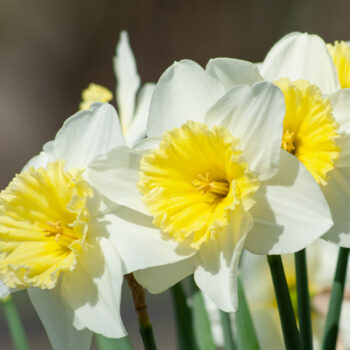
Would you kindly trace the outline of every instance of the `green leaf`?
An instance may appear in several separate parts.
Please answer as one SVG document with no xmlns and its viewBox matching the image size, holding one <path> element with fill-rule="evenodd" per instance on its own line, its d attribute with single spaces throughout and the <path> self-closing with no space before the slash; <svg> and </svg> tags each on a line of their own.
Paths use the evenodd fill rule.
<svg viewBox="0 0 350 350">
<path fill-rule="evenodd" d="M 1 299 L 1 301 L 5 314 L 6 321 L 9 328 L 13 344 L 16 350 L 29 350 L 29 346 L 27 340 L 26 334 L 23 327 L 22 323 L 11 295 L 8 296 L 8 297 Z"/>
<path fill-rule="evenodd" d="M 120 339 L 114 339 L 105 337 L 99 334 L 95 334 L 95 337 L 99 350 L 131 350 L 133 349 L 131 345 L 128 337 L 118 338 Z"/>
<path fill-rule="evenodd" d="M 242 281 L 240 276 L 238 276 L 237 284 L 238 294 L 238 308 L 235 314 L 235 323 L 237 331 L 237 337 L 238 348 L 241 350 L 258 350 L 260 349 L 255 329 L 245 295 Z"/>
<path fill-rule="evenodd" d="M 339 321 L 342 303 L 343 299 L 344 287 L 345 283 L 349 252 L 349 248 L 345 248 L 341 247 L 339 250 L 338 259 L 333 283 L 329 305 L 326 320 L 323 337 L 322 346 L 322 350 L 330 350 L 335 349 L 338 334 L 339 326 Z"/>
<path fill-rule="evenodd" d="M 203 296 L 192 278 L 191 283 L 192 301 L 193 305 L 192 309 L 193 313 L 193 322 L 194 332 L 196 339 L 197 345 L 200 350 L 211 350 L 215 349 L 215 346 L 212 333 L 209 319 L 207 311 L 205 305 L 204 301 Z"/>
<path fill-rule="evenodd" d="M 192 318 L 192 312 L 187 302 L 187 298 L 181 283 L 180 281 L 179 283 L 172 287 L 171 291 L 175 314 L 177 335 L 178 341 L 178 350 L 192 350 L 197 348 L 195 343 L 195 339 L 193 331 Z"/>
<path fill-rule="evenodd" d="M 232 326 L 231 322 L 230 313 L 225 312 L 221 310 L 219 310 L 224 339 L 224 350 L 236 350 L 236 346 L 234 342 L 232 330 Z"/>
</svg>

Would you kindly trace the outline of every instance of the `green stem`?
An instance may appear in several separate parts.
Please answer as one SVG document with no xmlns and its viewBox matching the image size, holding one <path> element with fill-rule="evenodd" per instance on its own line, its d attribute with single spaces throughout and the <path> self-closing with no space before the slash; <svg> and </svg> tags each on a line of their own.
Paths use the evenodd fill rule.
<svg viewBox="0 0 350 350">
<path fill-rule="evenodd" d="M 152 325 L 150 324 L 146 325 L 139 321 L 139 329 L 141 336 L 143 340 L 145 350 L 156 350 L 156 345 L 153 333 Z"/>
<path fill-rule="evenodd" d="M 132 350 L 132 346 L 131 345 L 128 337 L 127 336 L 122 338 L 116 339 L 108 338 L 103 336 L 99 334 L 95 334 L 96 343 L 97 343 L 99 350 L 116 350 L 114 349 L 123 350 Z"/>
<path fill-rule="evenodd" d="M 236 350 L 236 348 L 233 337 L 231 320 L 230 315 L 230 313 L 225 312 L 221 310 L 219 310 L 224 339 L 224 350 Z"/>
<path fill-rule="evenodd" d="M 3 306 L 7 323 L 9 328 L 13 344 L 16 350 L 28 350 L 29 347 L 26 335 L 21 321 L 14 302 L 10 294 L 9 296 L 0 300 Z"/>
<path fill-rule="evenodd" d="M 143 342 L 145 350 L 156 350 L 156 345 L 153 333 L 152 325 L 148 314 L 145 296 L 145 292 L 143 287 L 136 281 L 132 273 L 128 273 L 124 277 L 127 282 L 132 293 L 135 309 L 138 315 L 139 329 Z"/>
<path fill-rule="evenodd" d="M 192 322 L 192 311 L 188 305 L 186 295 L 182 286 L 181 281 L 171 288 L 171 292 L 174 308 L 176 322 L 176 326 L 178 342 L 178 350 L 192 350 L 196 348 Z"/>
<path fill-rule="evenodd" d="M 338 334 L 339 326 L 339 322 L 343 297 L 345 283 L 349 252 L 349 248 L 344 248 L 342 246 L 339 250 L 338 259 L 334 278 L 333 283 L 325 326 L 323 336 L 322 346 L 322 350 L 330 350 L 335 349 Z"/>
<path fill-rule="evenodd" d="M 281 258 L 279 255 L 268 255 L 267 258 L 269 264 L 278 306 L 279 313 L 281 322 L 285 345 L 287 350 L 301 350 L 301 344 L 291 301 Z"/>
<path fill-rule="evenodd" d="M 257 336 L 254 325 L 249 308 L 247 300 L 245 295 L 244 288 L 240 275 L 239 274 L 237 281 L 238 303 L 238 308 L 235 314 L 235 323 L 237 331 L 237 340 L 238 348 L 243 350 L 247 349 L 252 350 L 259 350 L 260 348 Z"/>
<path fill-rule="evenodd" d="M 313 350 L 312 333 L 311 319 L 310 306 L 310 299 L 308 287 L 307 265 L 306 258 L 306 250 L 302 249 L 301 251 L 295 253 L 295 266 L 296 276 L 297 290 L 298 312 L 300 335 L 302 347 L 303 350 Z"/>
<path fill-rule="evenodd" d="M 208 315 L 205 305 L 202 293 L 198 288 L 193 278 L 191 278 L 191 291 L 193 306 L 192 310 L 193 312 L 193 327 L 197 345 L 199 350 L 214 350 L 215 346 Z"/>
</svg>

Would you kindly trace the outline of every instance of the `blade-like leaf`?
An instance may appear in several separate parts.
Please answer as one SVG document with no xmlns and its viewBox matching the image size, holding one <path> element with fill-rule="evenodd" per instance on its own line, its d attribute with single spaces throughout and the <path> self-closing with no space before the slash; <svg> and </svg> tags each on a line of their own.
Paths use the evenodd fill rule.
<svg viewBox="0 0 350 350">
<path fill-rule="evenodd" d="M 239 275 L 238 277 L 237 285 L 238 289 L 238 308 L 235 314 L 235 323 L 237 331 L 237 337 L 238 348 L 241 350 L 258 350 L 260 349 L 256 333 L 250 312 L 244 291 L 243 284 Z"/>
<path fill-rule="evenodd" d="M 176 321 L 176 326 L 178 341 L 178 350 L 192 350 L 196 349 L 195 340 L 193 331 L 192 318 L 192 312 L 187 302 L 187 298 L 181 282 L 172 287 L 171 291 Z"/>
<path fill-rule="evenodd" d="M 193 322 L 194 332 L 199 350 L 211 350 L 215 349 L 215 346 L 208 316 L 204 301 L 203 296 L 192 278 L 191 281 L 191 286 L 193 309 Z"/>
<path fill-rule="evenodd" d="M 99 350 L 131 350 L 133 349 L 127 336 L 119 339 L 114 339 L 105 337 L 99 334 L 95 334 L 95 337 Z"/>
</svg>

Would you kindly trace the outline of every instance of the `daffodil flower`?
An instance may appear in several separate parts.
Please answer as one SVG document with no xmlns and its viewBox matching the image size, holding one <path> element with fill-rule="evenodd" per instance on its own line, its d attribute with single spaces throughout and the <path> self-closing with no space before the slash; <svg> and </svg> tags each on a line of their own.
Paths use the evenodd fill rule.
<svg viewBox="0 0 350 350">
<path fill-rule="evenodd" d="M 146 83 L 140 88 L 141 81 L 137 71 L 136 61 L 130 46 L 128 35 L 126 31 L 120 32 L 120 38 L 116 48 L 116 55 L 113 59 L 113 64 L 115 75 L 117 80 L 116 93 L 116 99 L 120 120 L 127 145 L 132 148 L 142 139 L 146 136 L 146 129 L 148 118 L 148 111 L 155 84 L 151 83 Z M 113 94 L 106 88 L 97 84 L 90 84 L 88 88 L 82 92 L 82 101 L 80 105 L 80 109 L 88 109 L 92 103 L 99 102 L 108 102 L 112 100 Z"/>
<path fill-rule="evenodd" d="M 285 110 L 284 95 L 276 86 L 266 81 L 249 86 L 234 87 L 225 93 L 224 84 L 213 78 L 193 61 L 185 60 L 171 66 L 161 77 L 155 89 L 151 104 L 147 131 L 148 139 L 137 145 L 137 151 L 128 151 L 123 162 L 117 157 L 107 153 L 109 168 L 99 172 L 99 164 L 91 164 L 89 176 L 96 181 L 98 187 L 110 200 L 133 210 L 133 215 L 118 224 L 123 232 L 129 231 L 128 237 L 134 248 L 134 254 L 127 257 L 130 264 L 140 261 L 152 261 L 150 268 L 134 272 L 136 279 L 152 293 L 160 293 L 192 273 L 198 286 L 224 311 L 233 311 L 237 308 L 236 275 L 240 256 L 243 248 L 253 251 L 259 250 L 263 254 L 277 254 L 295 252 L 305 247 L 329 229 L 332 224 L 329 209 L 320 189 L 304 166 L 294 157 L 280 148 Z M 148 231 L 134 232 L 130 225 L 133 221 L 148 223 Z M 155 268 L 154 256 L 163 256 L 163 263 Z M 107 179 L 121 177 L 125 180 L 122 186 Z"/>
<path fill-rule="evenodd" d="M 335 65 L 338 48 L 332 49 L 318 36 L 298 33 L 291 33 L 283 38 L 273 46 L 262 63 L 258 65 L 243 61 L 225 58 L 211 60 L 206 69 L 210 75 L 223 82 L 227 90 L 235 86 L 237 81 L 241 83 L 252 84 L 265 80 L 272 82 L 282 90 L 286 103 L 286 110 L 283 126 L 283 134 L 281 147 L 298 158 L 309 171 L 320 186 L 329 204 L 335 225 L 322 237 L 344 247 L 350 247 L 350 217 L 349 213 L 350 199 L 350 88 L 341 89 L 340 81 L 345 81 L 340 76 L 347 73 L 344 62 L 340 65 Z"/>
<path fill-rule="evenodd" d="M 93 104 L 90 110 L 79 112 L 67 120 L 57 134 L 55 140 L 48 142 L 39 155 L 31 159 L 25 167 L 0 194 L 0 278 L 9 288 L 27 289 L 31 300 L 43 323 L 54 349 L 89 349 L 93 332 L 102 334 L 107 337 L 116 338 L 126 335 L 120 316 L 120 300 L 123 275 L 131 271 L 121 257 L 118 246 L 112 237 L 121 228 L 109 218 L 128 215 L 128 211 L 111 202 L 96 188 L 96 183 L 89 178 L 90 164 L 113 149 L 118 159 L 118 151 L 123 157 L 123 150 L 126 146 L 117 114 L 113 107 L 107 104 Z M 120 245 L 122 255 L 130 247 L 125 239 Z M 134 230 L 143 228 L 141 224 L 134 224 Z"/>
</svg>

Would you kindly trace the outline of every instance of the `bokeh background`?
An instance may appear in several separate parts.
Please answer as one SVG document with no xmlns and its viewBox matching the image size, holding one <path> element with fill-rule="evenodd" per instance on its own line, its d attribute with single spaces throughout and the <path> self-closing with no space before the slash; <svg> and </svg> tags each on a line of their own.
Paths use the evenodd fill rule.
<svg viewBox="0 0 350 350">
<path fill-rule="evenodd" d="M 273 43 L 289 32 L 297 30 L 320 34 L 326 41 L 350 40 L 350 28 L 349 24 L 350 2 L 343 0 L 259 0 L 179 0 L 175 1 L 157 0 L 62 0 L 58 1 L 36 0 L 0 0 L 0 189 L 4 188 L 12 178 L 32 156 L 38 153 L 45 142 L 53 138 L 65 119 L 77 111 L 81 92 L 91 82 L 99 83 L 114 91 L 115 79 L 112 68 L 112 60 L 120 31 L 125 28 L 129 33 L 142 81 L 157 81 L 161 73 L 176 60 L 190 58 L 204 65 L 211 57 L 234 57 L 255 61 L 262 60 Z M 166 293 L 158 297 L 149 296 L 149 308 L 160 349 L 176 349 L 176 339 L 170 295 Z M 25 293 L 21 292 L 15 296 L 27 331 L 32 349 L 50 349 L 46 335 Z M 129 292 L 125 289 L 122 310 L 125 322 L 135 349 L 142 349 Z M 12 347 L 2 311 L 0 309 L 0 349 L 11 349 Z"/>
</svg>

